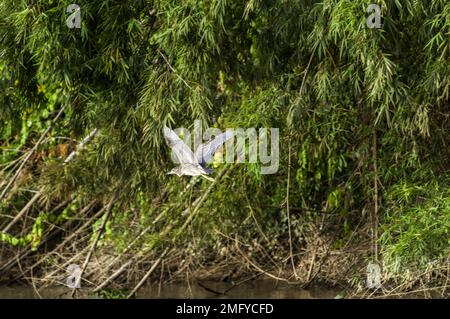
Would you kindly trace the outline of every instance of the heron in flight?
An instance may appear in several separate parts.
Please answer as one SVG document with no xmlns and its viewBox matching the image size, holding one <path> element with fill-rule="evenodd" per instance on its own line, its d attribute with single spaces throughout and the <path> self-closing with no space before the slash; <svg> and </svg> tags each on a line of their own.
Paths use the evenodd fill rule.
<svg viewBox="0 0 450 319">
<path fill-rule="evenodd" d="M 213 170 L 207 167 L 206 164 L 214 155 L 214 154 L 220 146 L 233 137 L 233 131 L 227 131 L 219 135 L 210 141 L 202 144 L 193 152 L 179 137 L 175 132 L 166 126 L 163 129 L 165 139 L 168 145 L 172 150 L 176 157 L 180 165 L 174 168 L 166 174 L 174 174 L 178 176 L 201 176 L 209 180 L 214 181 L 214 179 L 208 176 Z"/>
</svg>

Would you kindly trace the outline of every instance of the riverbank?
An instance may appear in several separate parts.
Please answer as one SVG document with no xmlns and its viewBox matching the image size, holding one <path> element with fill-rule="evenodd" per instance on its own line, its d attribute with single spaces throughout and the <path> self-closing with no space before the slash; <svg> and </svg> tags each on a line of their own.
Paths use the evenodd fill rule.
<svg viewBox="0 0 450 319">
<path fill-rule="evenodd" d="M 30 249 L 5 247 L 2 251 L 1 282 L 16 285 L 22 283 L 40 291 L 66 286 L 69 279 L 73 283 L 77 274 L 81 275 L 80 287 L 88 296 L 138 297 L 151 286 L 153 296 L 157 287 L 158 295 L 170 297 L 170 287 L 175 289 L 187 287 L 193 298 L 207 292 L 219 297 L 248 286 L 264 291 L 261 279 L 268 279 L 278 287 L 294 292 L 308 291 L 317 287 L 336 294 L 330 297 L 342 296 L 353 298 L 395 298 L 403 296 L 418 295 L 428 298 L 435 297 L 447 298 L 450 290 L 446 277 L 447 269 L 445 262 L 432 264 L 424 270 L 412 268 L 401 276 L 395 276 L 380 263 L 379 290 L 368 286 L 368 265 L 371 260 L 370 237 L 364 226 L 343 245 L 337 240 L 333 228 L 320 228 L 321 224 L 309 223 L 308 231 L 303 232 L 301 244 L 295 244 L 291 254 L 288 237 L 280 237 L 275 246 L 264 233 L 250 241 L 235 234 L 232 238 L 222 233 L 220 245 L 215 247 L 207 244 L 201 244 L 193 237 L 184 244 L 165 241 L 156 246 L 148 247 L 152 234 L 143 232 L 125 245 L 119 246 L 117 237 L 109 237 L 104 234 L 93 250 L 92 244 L 96 237 L 87 227 L 68 233 L 66 237 L 55 237 L 44 241 L 45 245 Z"/>
</svg>

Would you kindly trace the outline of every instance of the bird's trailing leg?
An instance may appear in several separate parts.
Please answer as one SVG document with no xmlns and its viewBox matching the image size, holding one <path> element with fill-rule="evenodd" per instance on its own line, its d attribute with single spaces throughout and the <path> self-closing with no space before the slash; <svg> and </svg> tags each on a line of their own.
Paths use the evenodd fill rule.
<svg viewBox="0 0 450 319">
<path fill-rule="evenodd" d="M 208 180 L 213 181 L 214 183 L 215 179 L 210 177 L 206 175 L 204 175 L 202 174 L 201 176 Z"/>
</svg>

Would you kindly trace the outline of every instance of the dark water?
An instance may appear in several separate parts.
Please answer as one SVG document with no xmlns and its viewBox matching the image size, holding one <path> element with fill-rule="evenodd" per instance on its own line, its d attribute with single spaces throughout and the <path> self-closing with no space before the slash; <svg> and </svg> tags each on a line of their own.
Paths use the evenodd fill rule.
<svg viewBox="0 0 450 319">
<path fill-rule="evenodd" d="M 194 283 L 189 285 L 185 283 L 167 284 L 160 287 L 157 285 L 141 288 L 135 298 L 244 298 L 287 298 L 302 299 L 335 298 L 340 292 L 332 289 L 318 287 L 306 289 L 302 289 L 297 286 L 281 284 L 268 280 L 258 280 L 250 283 L 245 283 L 237 286 L 223 294 L 228 289 L 233 286 L 220 282 L 211 282 L 205 281 L 200 284 Z M 18 286 L 10 287 L 0 286 L 0 299 L 7 299 L 12 298 L 16 299 L 57 298 L 70 298 L 71 289 L 63 286 L 59 287 L 41 289 L 37 291 L 32 287 L 26 287 Z M 90 294 L 88 289 L 79 289 L 78 298 L 99 298 L 99 296 Z M 108 295 L 117 298 L 123 297 L 127 294 L 117 293 Z"/>
<path fill-rule="evenodd" d="M 171 298 L 175 297 L 184 298 L 271 298 L 317 299 L 315 298 L 335 298 L 339 293 L 339 291 L 326 288 L 317 287 L 308 289 L 302 289 L 298 286 L 282 284 L 269 280 L 258 280 L 253 282 L 240 285 L 228 290 L 232 285 L 220 282 L 202 282 L 203 287 L 197 284 L 193 284 L 189 286 L 182 284 L 173 284 L 162 287 L 159 292 L 159 287 L 154 287 L 141 290 L 136 298 Z"/>
</svg>

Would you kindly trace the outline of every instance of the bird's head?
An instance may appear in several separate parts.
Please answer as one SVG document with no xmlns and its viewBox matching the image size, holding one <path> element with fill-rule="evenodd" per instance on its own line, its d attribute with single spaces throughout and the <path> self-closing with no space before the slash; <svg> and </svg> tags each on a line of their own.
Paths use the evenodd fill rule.
<svg viewBox="0 0 450 319">
<path fill-rule="evenodd" d="M 167 175 L 174 175 L 181 176 L 182 174 L 180 170 L 180 167 L 176 167 L 174 168 L 167 173 Z"/>
</svg>

